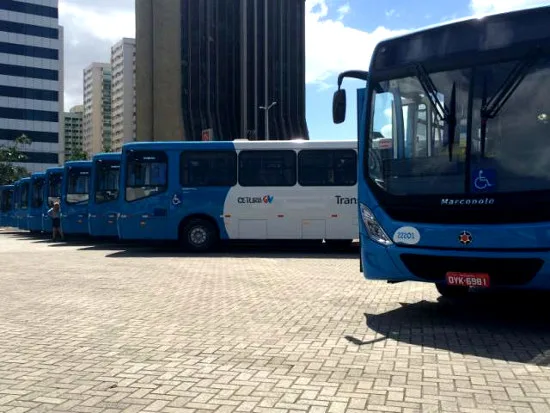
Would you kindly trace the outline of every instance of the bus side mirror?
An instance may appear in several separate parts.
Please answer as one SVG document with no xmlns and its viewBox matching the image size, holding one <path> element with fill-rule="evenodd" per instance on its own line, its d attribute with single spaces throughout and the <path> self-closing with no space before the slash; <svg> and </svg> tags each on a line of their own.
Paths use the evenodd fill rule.
<svg viewBox="0 0 550 413">
<path fill-rule="evenodd" d="M 345 89 L 338 89 L 333 96 L 333 103 L 332 107 L 333 117 L 333 122 L 336 124 L 340 124 L 345 121 L 346 113 L 346 93 Z"/>
</svg>

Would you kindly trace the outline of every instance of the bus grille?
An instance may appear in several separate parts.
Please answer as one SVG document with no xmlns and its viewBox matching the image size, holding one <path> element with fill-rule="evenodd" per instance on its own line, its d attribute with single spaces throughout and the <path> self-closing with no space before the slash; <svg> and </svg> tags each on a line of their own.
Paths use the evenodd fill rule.
<svg viewBox="0 0 550 413">
<path fill-rule="evenodd" d="M 545 262 L 541 259 L 531 258 L 521 258 L 509 259 L 450 257 L 452 256 L 436 256 L 412 254 L 402 254 L 400 257 L 407 269 L 416 276 L 422 279 L 430 281 L 443 281 L 447 272 L 458 272 L 487 273 L 490 277 L 491 286 L 518 285 L 526 284 L 532 280 L 540 270 Z"/>
</svg>

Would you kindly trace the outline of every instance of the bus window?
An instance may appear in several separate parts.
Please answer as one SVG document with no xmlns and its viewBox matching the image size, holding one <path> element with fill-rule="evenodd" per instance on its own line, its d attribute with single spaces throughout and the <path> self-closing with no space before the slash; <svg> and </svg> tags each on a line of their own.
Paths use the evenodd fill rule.
<svg viewBox="0 0 550 413">
<path fill-rule="evenodd" d="M 59 173 L 49 175 L 48 184 L 48 206 L 53 208 L 54 203 L 60 201 L 61 193 L 62 175 Z"/>
<path fill-rule="evenodd" d="M 120 166 L 118 162 L 100 162 L 98 165 L 98 172 L 96 178 L 95 202 L 98 204 L 115 200 L 118 198 L 119 190 L 119 184 Z"/>
<path fill-rule="evenodd" d="M 128 158 L 126 170 L 126 184 L 125 199 L 130 202 L 152 196 L 163 192 L 167 190 L 168 180 L 168 159 L 166 153 L 161 151 L 152 151 L 150 152 L 132 152 L 128 154 Z"/>
<path fill-rule="evenodd" d="M 237 154 L 233 151 L 189 151 L 181 153 L 180 168 L 180 181 L 182 186 L 187 187 L 216 186 L 234 186 L 237 182 Z"/>
<path fill-rule="evenodd" d="M 13 191 L 7 190 L 2 193 L 1 204 L 1 211 L 3 212 L 7 212 L 12 210 L 13 206 Z"/>
<path fill-rule="evenodd" d="M 69 204 L 86 203 L 89 198 L 89 183 L 90 171 L 77 168 L 71 168 L 68 175 L 67 192 L 67 203 Z"/>
<path fill-rule="evenodd" d="M 31 208 L 41 208 L 43 203 L 43 190 L 45 181 L 44 178 L 39 178 L 34 180 L 32 188 Z"/>
<path fill-rule="evenodd" d="M 299 154 L 298 162 L 299 178 L 299 184 L 302 186 L 352 186 L 356 184 L 357 180 L 357 161 L 356 152 L 352 150 L 302 150 Z"/>
<path fill-rule="evenodd" d="M 26 209 L 29 207 L 28 206 L 29 184 L 25 182 L 21 185 L 20 206 L 21 209 Z"/>
<path fill-rule="evenodd" d="M 249 187 L 278 186 L 294 186 L 296 183 L 296 155 L 294 151 L 286 150 L 275 150 L 271 151 L 241 151 L 239 154 L 239 182 L 241 186 Z"/>
</svg>

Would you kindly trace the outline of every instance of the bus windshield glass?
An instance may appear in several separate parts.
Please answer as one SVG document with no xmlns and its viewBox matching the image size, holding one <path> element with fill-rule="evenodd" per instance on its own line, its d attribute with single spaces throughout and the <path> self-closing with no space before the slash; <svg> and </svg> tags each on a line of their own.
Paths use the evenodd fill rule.
<svg viewBox="0 0 550 413">
<path fill-rule="evenodd" d="M 61 194 L 62 180 L 62 173 L 53 173 L 49 175 L 48 184 L 48 206 L 53 208 L 54 203 L 60 201 Z"/>
<path fill-rule="evenodd" d="M 1 211 L 3 212 L 7 212 L 12 210 L 13 208 L 13 190 L 6 190 L 2 192 L 1 205 Z"/>
<path fill-rule="evenodd" d="M 149 151 L 147 152 L 129 152 L 128 157 L 126 176 L 126 190 L 125 199 L 128 201 L 133 201 L 155 195 L 167 190 L 167 177 L 168 159 L 166 153 L 161 151 Z"/>
<path fill-rule="evenodd" d="M 88 202 L 89 196 L 89 181 L 90 173 L 89 169 L 85 169 L 81 168 L 71 167 L 68 174 L 67 193 L 67 203 L 72 204 L 79 204 Z"/>
<path fill-rule="evenodd" d="M 550 83 L 550 56 L 526 51 L 524 58 L 489 64 L 458 68 L 454 70 L 424 73 L 420 70 L 415 75 L 378 81 L 371 85 L 373 89 L 368 151 L 368 177 L 375 186 L 389 195 L 402 196 L 491 193 L 507 193 L 550 190 L 550 108 L 546 91 Z"/>
<path fill-rule="evenodd" d="M 34 208 L 40 208 L 42 207 L 43 199 L 43 194 L 45 179 L 43 178 L 38 178 L 33 181 L 33 182 L 31 194 L 31 207 Z"/>
<path fill-rule="evenodd" d="M 116 200 L 118 198 L 119 190 L 120 163 L 117 161 L 102 161 L 97 163 L 97 172 L 95 186 L 95 196 L 94 198 L 96 203 L 103 203 Z"/>
<path fill-rule="evenodd" d="M 30 183 L 26 182 L 21 184 L 20 197 L 21 197 L 20 208 L 22 209 L 26 209 L 28 208 L 29 188 L 29 184 Z"/>
</svg>

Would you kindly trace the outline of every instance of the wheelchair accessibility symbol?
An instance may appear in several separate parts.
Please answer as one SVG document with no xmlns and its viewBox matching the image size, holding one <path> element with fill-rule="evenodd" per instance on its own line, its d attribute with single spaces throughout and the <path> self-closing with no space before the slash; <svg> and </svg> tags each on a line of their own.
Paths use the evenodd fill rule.
<svg viewBox="0 0 550 413">
<path fill-rule="evenodd" d="M 473 188 L 472 188 L 474 192 L 485 192 L 490 191 L 495 189 L 496 183 L 496 171 L 491 169 L 479 169 L 472 174 L 473 184 Z"/>
<path fill-rule="evenodd" d="M 172 204 L 173 206 L 177 206 L 181 204 L 181 201 L 177 194 L 174 194 L 172 200 Z"/>
</svg>

